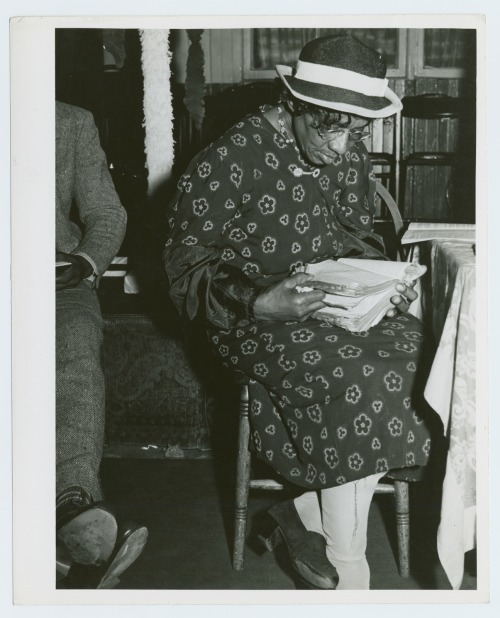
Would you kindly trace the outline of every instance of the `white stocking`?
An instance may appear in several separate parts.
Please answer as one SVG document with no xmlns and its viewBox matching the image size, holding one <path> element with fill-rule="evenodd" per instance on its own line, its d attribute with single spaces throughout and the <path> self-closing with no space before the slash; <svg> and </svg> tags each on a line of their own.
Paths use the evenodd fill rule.
<svg viewBox="0 0 500 618">
<path fill-rule="evenodd" d="M 327 543 L 327 556 L 330 562 L 336 567 L 339 577 L 338 590 L 360 590 L 369 589 L 370 579 L 370 573 L 368 564 L 366 560 L 367 533 L 369 509 L 375 489 L 379 480 L 385 473 L 377 474 L 343 485 L 321 490 L 321 501 L 323 528 Z"/>
<path fill-rule="evenodd" d="M 314 491 L 310 491 L 305 493 L 294 499 L 295 507 L 303 524 L 308 531 L 316 532 L 324 536 L 322 521 L 321 510 L 319 501 L 318 492 Z"/>
</svg>

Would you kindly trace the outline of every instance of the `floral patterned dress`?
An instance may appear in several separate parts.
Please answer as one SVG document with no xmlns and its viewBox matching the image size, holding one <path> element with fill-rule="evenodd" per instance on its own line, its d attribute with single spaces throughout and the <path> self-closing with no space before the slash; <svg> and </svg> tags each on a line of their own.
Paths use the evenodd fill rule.
<svg viewBox="0 0 500 618">
<path fill-rule="evenodd" d="M 375 191 L 375 179 L 364 144 L 358 143 L 328 166 L 310 167 L 261 113 L 248 116 L 198 155 L 181 178 L 171 207 L 170 232 L 165 251 L 165 266 L 170 280 L 172 300 L 184 316 L 204 319 L 213 349 L 226 367 L 242 372 L 250 378 L 250 414 L 255 452 L 290 482 L 311 489 L 331 487 L 395 468 L 426 464 L 430 453 L 430 435 L 425 421 L 418 411 L 418 377 L 423 338 L 421 322 L 409 314 L 382 321 L 367 332 L 355 334 L 313 318 L 303 322 L 258 322 L 238 307 L 238 296 L 244 299 L 245 293 L 222 296 L 214 292 L 221 272 L 237 272 L 257 290 L 290 275 L 296 268 L 310 262 L 336 257 L 383 258 L 383 244 L 372 231 Z"/>
</svg>

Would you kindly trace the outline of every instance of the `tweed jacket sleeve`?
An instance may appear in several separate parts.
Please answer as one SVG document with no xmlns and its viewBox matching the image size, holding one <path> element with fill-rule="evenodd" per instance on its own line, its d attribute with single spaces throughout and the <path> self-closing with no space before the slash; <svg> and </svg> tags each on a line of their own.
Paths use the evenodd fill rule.
<svg viewBox="0 0 500 618">
<path fill-rule="evenodd" d="M 99 134 L 91 113 L 80 108 L 57 102 L 56 107 L 56 251 L 84 255 L 93 265 L 98 276 L 103 274 L 118 251 L 124 238 L 127 217 L 126 212 L 121 204 L 108 169 L 105 153 L 100 145 Z"/>
</svg>

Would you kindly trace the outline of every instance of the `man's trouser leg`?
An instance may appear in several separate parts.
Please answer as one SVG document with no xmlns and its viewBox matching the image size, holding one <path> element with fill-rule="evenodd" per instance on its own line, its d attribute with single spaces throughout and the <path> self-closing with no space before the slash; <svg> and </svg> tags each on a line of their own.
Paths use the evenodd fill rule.
<svg viewBox="0 0 500 618">
<path fill-rule="evenodd" d="M 101 364 L 102 318 L 96 293 L 85 281 L 76 288 L 56 292 L 56 491 L 58 496 L 72 487 L 84 488 L 96 501 L 102 498 L 99 477 L 99 471 L 102 455 L 104 436 L 104 378 Z"/>
</svg>

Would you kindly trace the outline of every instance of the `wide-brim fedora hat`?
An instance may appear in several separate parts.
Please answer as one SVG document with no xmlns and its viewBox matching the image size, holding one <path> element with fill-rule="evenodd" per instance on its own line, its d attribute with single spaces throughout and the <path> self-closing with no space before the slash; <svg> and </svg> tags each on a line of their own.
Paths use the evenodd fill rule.
<svg viewBox="0 0 500 618">
<path fill-rule="evenodd" d="M 277 73 L 289 91 L 297 98 L 321 107 L 371 118 L 384 118 L 392 115 L 403 108 L 400 99 L 388 86 L 385 60 L 377 51 L 368 47 L 350 35 L 342 34 L 317 38 L 306 44 L 301 51 L 294 71 L 290 66 L 276 65 Z"/>
</svg>

